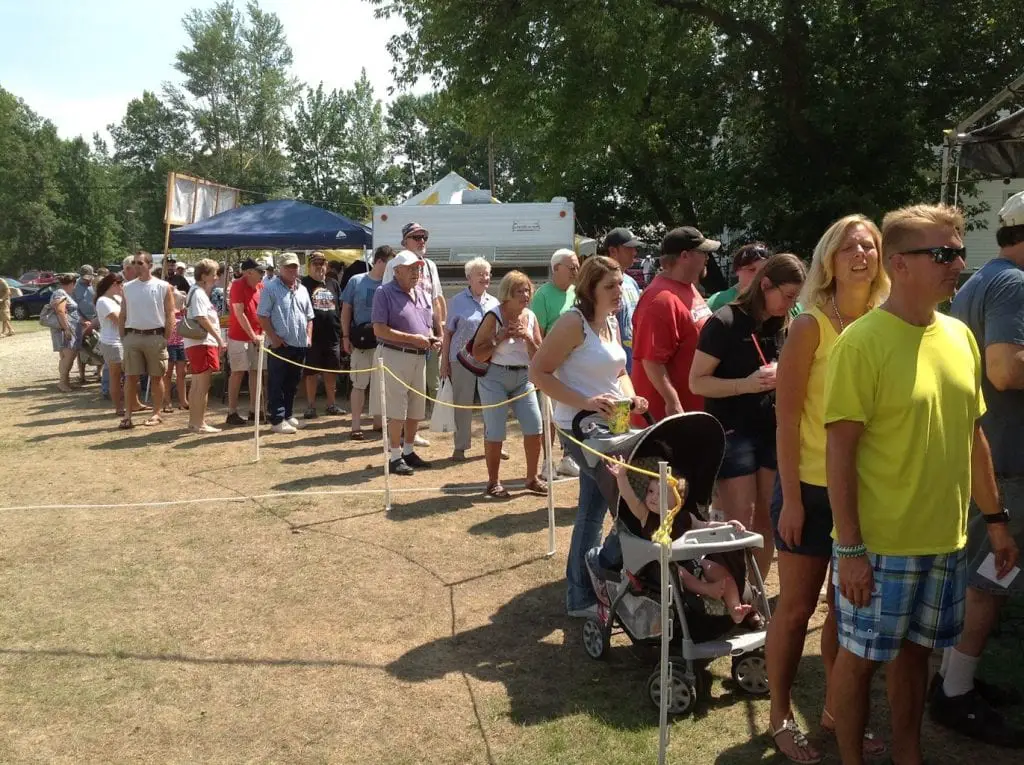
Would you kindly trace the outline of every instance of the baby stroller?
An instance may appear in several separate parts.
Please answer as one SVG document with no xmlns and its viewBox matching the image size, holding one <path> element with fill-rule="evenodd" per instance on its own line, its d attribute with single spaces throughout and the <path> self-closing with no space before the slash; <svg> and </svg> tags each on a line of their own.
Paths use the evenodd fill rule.
<svg viewBox="0 0 1024 765">
<path fill-rule="evenodd" d="M 669 714 L 678 715 L 694 712 L 710 695 L 709 662 L 722 656 L 732 656 L 732 677 L 738 688 L 754 696 L 768 693 L 764 653 L 766 627 L 770 612 L 763 581 L 751 551 L 764 545 L 762 536 L 752 532 L 737 532 L 732 526 L 690 529 L 690 511 L 706 520 L 714 483 L 724 455 L 724 433 L 717 419 L 705 413 L 689 413 L 669 417 L 643 430 L 612 436 L 600 415 L 582 411 L 573 422 L 574 436 L 598 452 L 623 459 L 628 464 L 647 457 L 669 462 L 673 476 L 687 482 L 683 506 L 674 520 L 669 568 L 671 597 Z M 588 462 L 595 470 L 597 482 L 615 516 L 623 554 L 623 572 L 600 571 L 598 575 L 607 588 L 610 607 L 600 606 L 597 618 L 588 619 L 582 627 L 583 644 L 588 655 L 597 660 L 605 657 L 612 633 L 621 630 L 637 645 L 660 646 L 660 546 L 642 537 L 639 522 L 620 497 L 616 482 L 598 456 L 585 452 Z M 680 566 L 693 571 L 704 556 L 714 555 L 729 571 L 744 594 L 743 601 L 753 604 L 762 624 L 751 630 L 735 624 L 718 601 L 710 600 L 682 588 Z M 659 664 L 647 681 L 647 697 L 660 708 L 662 690 Z M 754 585 L 747 583 L 748 566 Z"/>
</svg>

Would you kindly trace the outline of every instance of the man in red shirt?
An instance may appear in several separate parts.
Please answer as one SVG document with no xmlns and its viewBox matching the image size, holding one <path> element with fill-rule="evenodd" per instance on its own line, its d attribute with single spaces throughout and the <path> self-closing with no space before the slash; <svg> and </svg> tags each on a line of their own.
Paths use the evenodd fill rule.
<svg viewBox="0 0 1024 765">
<path fill-rule="evenodd" d="M 649 400 L 649 411 L 656 421 L 685 411 L 702 410 L 704 400 L 689 390 L 688 381 L 701 327 L 711 313 L 695 286 L 704 271 L 709 253 L 720 249 L 721 243 L 704 237 L 695 227 L 679 227 L 668 232 L 661 244 L 662 270 L 641 295 L 633 317 L 633 366 L 631 376 L 636 394 Z M 644 428 L 643 421 L 638 417 L 633 424 Z"/>
<path fill-rule="evenodd" d="M 245 425 L 246 421 L 237 412 L 238 399 L 243 377 L 249 371 L 250 410 L 247 421 L 253 422 L 259 408 L 255 398 L 255 380 L 262 338 L 262 329 L 256 313 L 259 304 L 265 267 L 250 257 L 241 263 L 242 276 L 231 283 L 229 295 L 228 355 L 231 372 L 228 385 L 228 413 L 226 425 Z"/>
</svg>

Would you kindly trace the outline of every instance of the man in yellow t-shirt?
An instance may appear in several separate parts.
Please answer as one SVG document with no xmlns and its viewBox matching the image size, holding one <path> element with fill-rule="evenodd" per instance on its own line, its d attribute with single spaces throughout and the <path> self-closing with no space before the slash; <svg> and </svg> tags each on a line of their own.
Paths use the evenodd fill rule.
<svg viewBox="0 0 1024 765">
<path fill-rule="evenodd" d="M 852 325 L 837 341 L 830 358 L 826 382 L 827 483 L 835 521 L 833 560 L 839 652 L 829 683 L 842 690 L 834 696 L 837 737 L 843 764 L 861 765 L 871 676 L 880 662 L 891 662 L 886 673 L 892 716 L 894 762 L 921 764 L 920 730 L 925 701 L 929 656 L 933 648 L 955 646 L 963 627 L 966 568 L 965 554 L 967 510 L 971 495 L 992 523 L 988 526 L 998 571 L 1005 576 L 1019 555 L 999 504 L 988 445 L 977 422 L 984 411 L 979 350 L 970 330 L 958 320 L 936 314 L 936 306 L 952 294 L 964 265 L 963 216 L 951 206 L 916 205 L 887 214 L 882 229 L 884 264 L 893 283 L 887 302 Z"/>
</svg>

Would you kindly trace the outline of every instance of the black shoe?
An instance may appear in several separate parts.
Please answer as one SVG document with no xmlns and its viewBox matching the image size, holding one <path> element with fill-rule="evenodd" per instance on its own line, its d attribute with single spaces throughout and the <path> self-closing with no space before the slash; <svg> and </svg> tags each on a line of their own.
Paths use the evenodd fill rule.
<svg viewBox="0 0 1024 765">
<path fill-rule="evenodd" d="M 246 421 L 239 415 L 235 412 L 230 412 L 226 418 L 225 423 L 226 425 L 235 426 L 242 426 L 246 425 Z"/>
<path fill-rule="evenodd" d="M 974 690 L 960 696 L 947 697 L 940 684 L 929 702 L 929 715 L 935 723 L 978 741 L 1000 747 L 1017 749 L 1024 748 L 1024 731 L 1008 726 L 1001 714 L 997 712 Z"/>
<path fill-rule="evenodd" d="M 389 461 L 389 470 L 391 474 L 400 475 L 413 475 L 414 471 L 402 456 L 398 459 Z"/>
<path fill-rule="evenodd" d="M 403 455 L 403 459 L 410 467 L 415 468 L 428 469 L 432 467 L 432 464 L 422 459 L 414 452 L 410 452 L 410 453 Z"/>
<path fill-rule="evenodd" d="M 256 419 L 256 415 L 255 412 L 250 411 L 247 416 L 247 422 L 250 423 L 254 423 Z"/>
</svg>

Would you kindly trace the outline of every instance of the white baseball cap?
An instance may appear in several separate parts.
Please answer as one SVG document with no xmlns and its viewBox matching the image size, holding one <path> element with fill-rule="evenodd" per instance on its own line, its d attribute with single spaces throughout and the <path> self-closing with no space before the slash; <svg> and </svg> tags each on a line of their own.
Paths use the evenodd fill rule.
<svg viewBox="0 0 1024 765">
<path fill-rule="evenodd" d="M 999 221 L 1001 227 L 1024 226 L 1024 190 L 1009 197 L 998 213 Z"/>
</svg>

